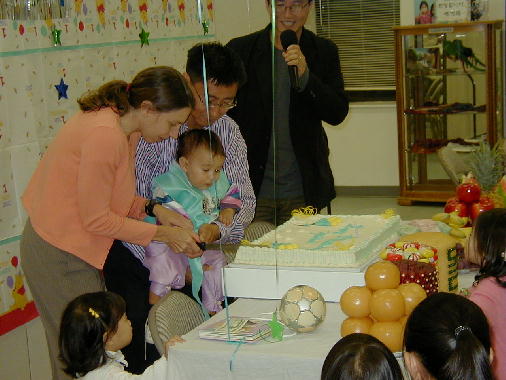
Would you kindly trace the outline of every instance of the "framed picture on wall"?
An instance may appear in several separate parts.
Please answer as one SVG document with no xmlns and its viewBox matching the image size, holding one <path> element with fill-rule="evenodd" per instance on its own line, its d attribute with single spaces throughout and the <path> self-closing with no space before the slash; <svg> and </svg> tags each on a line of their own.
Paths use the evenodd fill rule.
<svg viewBox="0 0 506 380">
<path fill-rule="evenodd" d="M 415 20 L 415 24 L 431 24 L 436 22 L 435 9 L 435 0 L 414 0 Z"/>
<path fill-rule="evenodd" d="M 466 22 L 470 21 L 471 0 L 435 0 L 435 13 L 437 16 L 437 23 L 451 23 Z"/>
</svg>

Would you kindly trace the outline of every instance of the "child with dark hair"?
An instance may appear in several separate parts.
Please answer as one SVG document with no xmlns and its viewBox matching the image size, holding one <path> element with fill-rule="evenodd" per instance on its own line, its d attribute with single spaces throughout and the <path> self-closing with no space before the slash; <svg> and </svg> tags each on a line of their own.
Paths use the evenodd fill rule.
<svg viewBox="0 0 506 380">
<path fill-rule="evenodd" d="M 225 225 L 231 224 L 235 213 L 241 206 L 237 185 L 231 185 L 222 170 L 225 159 L 225 152 L 218 136 L 211 130 L 191 129 L 181 135 L 178 140 L 177 160 L 171 164 L 168 172 L 155 178 L 153 182 L 153 197 L 160 204 L 181 214 L 190 219 L 202 242 L 213 243 L 212 238 L 206 233 L 206 225 L 217 219 Z M 185 277 L 190 265 L 188 258 L 184 255 L 174 253 L 166 244 L 153 242 L 147 248 L 144 264 L 150 271 L 150 303 L 155 303 L 172 289 L 181 289 L 185 284 Z M 202 301 L 207 310 L 214 313 L 222 309 L 223 294 L 221 269 L 226 263 L 226 258 L 221 250 L 205 250 L 201 259 L 203 275 L 202 286 Z M 193 283 L 193 288 L 200 289 L 200 284 Z M 193 282 L 198 281 L 193 277 Z"/>
<path fill-rule="evenodd" d="M 415 19 L 415 23 L 418 24 L 431 24 L 432 22 L 432 18 L 431 13 L 428 2 L 426 1 L 421 1 L 420 3 L 419 10 L 419 14 Z"/>
<path fill-rule="evenodd" d="M 133 375 L 123 370 L 127 364 L 120 350 L 131 342 L 132 330 L 130 322 L 125 313 L 125 301 L 118 295 L 111 292 L 84 293 L 69 303 L 65 309 L 61 320 L 59 340 L 60 358 L 64 364 L 64 372 L 75 378 L 86 380 L 119 379 L 165 379 L 170 380 L 167 376 L 167 357 L 162 357 L 140 375 Z M 172 337 L 166 344 L 167 347 L 183 341 L 180 337 Z"/>
<path fill-rule="evenodd" d="M 491 330 L 492 345 L 494 352 L 494 359 L 492 363 L 495 378 L 499 380 L 506 379 L 506 260 L 505 256 L 506 246 L 506 208 L 497 208 L 480 214 L 476 220 L 466 254 L 466 258 L 472 263 L 481 266 L 474 282 L 469 299 L 474 302 L 482 309 L 488 320 Z"/>
<path fill-rule="evenodd" d="M 457 379 L 476 380 L 493 380 L 490 362 L 491 348 L 488 322 L 484 314 L 478 306 L 463 296 L 442 292 L 430 296 L 424 300 L 413 310 L 406 324 L 404 336 L 404 362 L 413 380 L 433 379 L 438 380 L 453 380 Z"/>
<path fill-rule="evenodd" d="M 402 372 L 398 362 L 390 350 L 380 341 L 376 338 L 370 335 L 359 333 L 354 333 L 344 337 L 335 344 L 330 351 L 327 356 L 322 367 L 321 380 L 403 380 Z"/>
</svg>

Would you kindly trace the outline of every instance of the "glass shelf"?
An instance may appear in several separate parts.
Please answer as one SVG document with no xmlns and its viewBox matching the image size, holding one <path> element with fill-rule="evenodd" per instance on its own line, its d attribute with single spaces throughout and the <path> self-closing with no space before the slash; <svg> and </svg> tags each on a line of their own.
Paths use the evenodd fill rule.
<svg viewBox="0 0 506 380">
<path fill-rule="evenodd" d="M 434 25 L 403 26 L 394 28 L 396 49 L 397 118 L 398 122 L 399 151 L 400 204 L 410 204 L 414 201 L 444 201 L 452 195 L 459 173 L 454 173 L 442 156 L 442 152 L 449 151 L 462 161 L 471 148 L 465 141 L 485 139 L 492 145 L 502 136 L 503 112 L 503 52 L 502 21 L 486 21 L 449 25 L 434 32 Z M 463 163 L 458 167 L 465 168 L 467 164 Z"/>
</svg>

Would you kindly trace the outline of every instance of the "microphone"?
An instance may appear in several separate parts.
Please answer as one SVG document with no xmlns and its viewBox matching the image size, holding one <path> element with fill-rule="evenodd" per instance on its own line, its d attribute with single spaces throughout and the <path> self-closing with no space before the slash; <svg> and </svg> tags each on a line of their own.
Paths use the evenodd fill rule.
<svg viewBox="0 0 506 380">
<path fill-rule="evenodd" d="M 298 45 L 298 41 L 296 33 L 292 30 L 288 29 L 280 33 L 280 38 L 282 46 L 285 51 L 287 50 L 288 46 L 293 45 Z M 298 70 L 297 66 L 293 65 L 289 65 L 288 68 L 291 85 L 292 89 L 299 90 L 299 83 Z"/>
</svg>

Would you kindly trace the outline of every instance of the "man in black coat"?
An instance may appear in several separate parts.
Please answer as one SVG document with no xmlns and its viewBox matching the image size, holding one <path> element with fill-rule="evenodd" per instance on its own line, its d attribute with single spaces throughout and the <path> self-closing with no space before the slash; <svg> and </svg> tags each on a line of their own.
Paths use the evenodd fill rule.
<svg viewBox="0 0 506 380">
<path fill-rule="evenodd" d="M 271 25 L 260 31 L 232 40 L 226 45 L 238 52 L 246 66 L 248 81 L 238 92 L 237 106 L 228 113 L 238 124 L 247 145 L 251 179 L 257 198 L 255 220 L 266 220 L 278 225 L 289 219 L 292 209 L 304 206 L 313 206 L 319 209 L 326 207 L 335 196 L 334 181 L 328 159 L 329 152 L 327 137 L 321 121 L 334 125 L 341 123 L 348 113 L 348 101 L 345 94 L 337 47 L 331 41 L 316 35 L 303 27 L 313 4 L 312 0 L 276 0 L 274 4 L 276 22 L 273 35 Z M 295 31 L 296 41 L 283 49 L 279 35 L 286 30 Z M 296 66 L 297 82 L 290 78 L 288 66 Z M 266 0 L 267 9 L 271 15 L 271 1 Z"/>
</svg>

